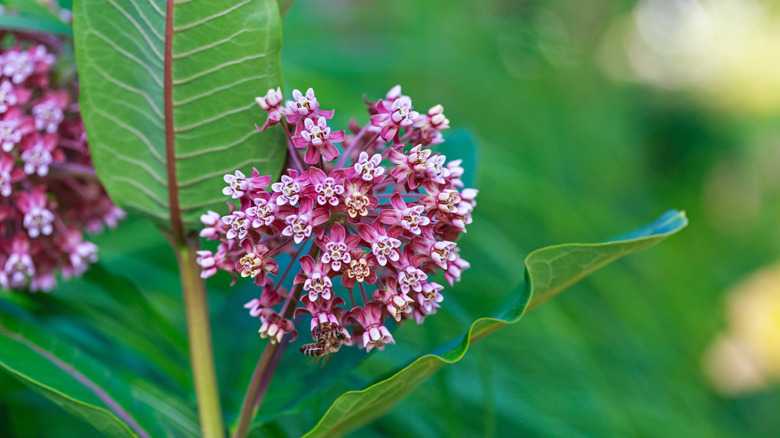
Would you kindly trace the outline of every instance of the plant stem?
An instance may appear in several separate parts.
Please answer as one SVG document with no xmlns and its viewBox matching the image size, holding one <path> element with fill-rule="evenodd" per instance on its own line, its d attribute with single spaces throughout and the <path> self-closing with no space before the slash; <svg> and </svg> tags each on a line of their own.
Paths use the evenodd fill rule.
<svg viewBox="0 0 780 438">
<path fill-rule="evenodd" d="M 274 365 L 274 358 L 279 351 L 280 355 L 289 342 L 290 334 L 286 334 L 281 343 L 274 343 L 268 342 L 259 360 L 253 373 L 243 401 L 236 429 L 232 436 L 234 438 L 245 438 L 251 421 L 255 416 L 260 404 L 262 398 L 270 381 L 271 376 L 276 368 Z M 302 285 L 298 285 L 293 290 L 285 303 L 282 313 L 282 318 L 289 318 L 292 314 L 294 307 L 293 302 L 297 302 L 299 296 L 302 290 Z"/>
<path fill-rule="evenodd" d="M 268 342 L 254 370 L 243 401 L 236 429 L 232 436 L 234 438 L 244 438 L 248 432 L 250 422 L 254 418 L 284 351 L 291 340 L 291 336 L 288 332 L 279 344 Z M 281 313 L 282 318 L 290 319 L 303 289 L 303 284 L 298 284 L 290 293 L 284 303 Z M 316 244 L 312 243 L 309 255 L 317 259 L 320 249 Z M 297 256 L 290 263 L 296 263 Z"/>
<path fill-rule="evenodd" d="M 225 436 L 217 383 L 206 293 L 204 281 L 199 277 L 199 268 L 196 263 L 196 251 L 198 247 L 198 238 L 196 234 L 189 234 L 183 243 L 176 246 L 177 258 L 179 266 L 185 305 L 190 356 L 202 432 L 204 438 L 221 438 Z"/>
<path fill-rule="evenodd" d="M 93 167 L 74 163 L 58 162 L 50 164 L 49 169 L 52 174 L 62 175 L 80 178 L 95 181 L 97 181 L 97 177 Z"/>
<path fill-rule="evenodd" d="M 280 13 L 281 17 L 284 18 L 287 13 L 292 6 L 293 6 L 295 0 L 283 0 L 280 6 L 279 5 Z"/>
</svg>

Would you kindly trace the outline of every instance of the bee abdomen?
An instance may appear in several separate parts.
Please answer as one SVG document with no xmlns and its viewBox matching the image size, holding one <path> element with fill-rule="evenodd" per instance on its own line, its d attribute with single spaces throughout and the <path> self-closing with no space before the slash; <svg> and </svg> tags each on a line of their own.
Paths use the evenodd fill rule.
<svg viewBox="0 0 780 438">
<path fill-rule="evenodd" d="M 324 354 L 325 350 L 322 345 L 315 344 L 306 344 L 300 347 L 300 351 L 305 355 L 310 356 L 320 356 Z"/>
</svg>

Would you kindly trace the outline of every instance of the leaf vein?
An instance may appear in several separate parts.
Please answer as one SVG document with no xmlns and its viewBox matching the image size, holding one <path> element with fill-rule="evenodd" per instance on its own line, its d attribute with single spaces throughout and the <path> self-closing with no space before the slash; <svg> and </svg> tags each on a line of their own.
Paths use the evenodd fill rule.
<svg viewBox="0 0 780 438">
<path fill-rule="evenodd" d="M 130 0 L 130 2 L 139 15 L 150 30 L 160 41 L 164 41 L 163 35 L 157 31 L 157 30 L 142 11 L 138 4 L 134 0 Z"/>
<path fill-rule="evenodd" d="M 249 56 L 239 59 L 231 61 L 226 62 L 193 75 L 187 78 L 176 80 L 173 81 L 173 85 L 179 85 L 190 82 L 215 72 L 225 67 L 233 65 L 242 63 L 250 60 L 262 58 L 266 56 L 266 53 Z"/>
<path fill-rule="evenodd" d="M 112 179 L 117 182 L 124 183 L 134 187 L 139 191 L 144 194 L 157 203 L 161 206 L 167 209 L 169 206 L 168 202 L 163 200 L 153 192 L 146 187 L 135 180 L 130 178 L 123 177 L 117 176 L 113 176 Z"/>
<path fill-rule="evenodd" d="M 117 118 L 101 110 L 95 110 L 96 113 L 112 121 L 118 126 L 123 128 L 137 137 L 145 144 L 152 155 L 156 160 L 165 165 L 165 160 L 153 146 L 148 138 L 139 131 L 131 126 L 123 122 Z"/>
<path fill-rule="evenodd" d="M 161 119 L 163 119 L 163 115 L 161 111 L 154 103 L 154 102 L 148 94 L 142 90 L 132 87 L 114 78 L 102 69 L 95 63 L 89 63 L 95 70 L 97 72 L 107 80 L 117 86 L 128 91 L 141 96 L 145 99 L 157 116 Z"/>
<path fill-rule="evenodd" d="M 206 119 L 204 119 L 190 125 L 175 129 L 174 132 L 178 133 L 182 132 L 186 132 L 200 127 L 219 120 L 234 114 L 244 111 L 248 110 L 256 104 L 254 102 L 251 104 L 246 106 L 233 109 L 224 112 Z"/>
<path fill-rule="evenodd" d="M 204 181 L 213 178 L 227 174 L 232 172 L 236 169 L 239 169 L 247 165 L 255 163 L 267 162 L 270 161 L 270 158 L 263 159 L 251 158 L 235 165 L 231 164 L 229 168 L 207 174 L 201 175 L 196 178 L 186 182 L 181 182 L 176 186 L 180 188 L 184 188 Z M 183 210 L 187 210 L 184 207 Z"/>
<path fill-rule="evenodd" d="M 244 0 L 244 1 L 225 10 L 189 24 L 178 28 L 174 28 L 172 32 L 180 32 L 185 31 L 212 20 L 225 15 L 251 2 L 251 0 Z M 178 2 L 177 5 L 184 2 Z"/>
<path fill-rule="evenodd" d="M 158 86 L 162 87 L 163 85 L 160 79 L 156 75 L 154 71 L 146 64 L 139 59 L 134 56 L 130 53 L 121 48 L 117 43 L 111 40 L 107 37 L 101 33 L 93 29 L 89 29 L 87 34 L 92 33 L 115 49 L 116 51 L 145 69 L 150 76 Z"/>
<path fill-rule="evenodd" d="M 128 12 L 121 8 L 119 6 L 114 0 L 108 0 L 108 2 L 128 20 L 136 29 L 141 35 L 158 58 L 162 60 L 163 59 L 162 55 L 154 44 L 149 38 L 147 34 L 143 31 L 141 27 L 138 23 Z"/>
<path fill-rule="evenodd" d="M 199 99 L 210 96 L 217 93 L 234 87 L 242 83 L 256 80 L 265 78 L 266 74 L 261 76 L 255 76 L 243 78 L 233 83 L 214 88 L 204 93 L 199 94 L 180 101 L 174 101 L 172 106 L 176 107 L 188 104 Z"/>
<path fill-rule="evenodd" d="M 186 154 L 177 155 L 175 158 L 178 160 L 184 160 L 192 158 L 214 152 L 226 150 L 241 144 L 253 135 L 259 134 L 261 132 L 256 130 L 252 130 L 247 134 L 235 141 L 226 145 L 218 146 L 211 148 L 200 150 Z"/>
<path fill-rule="evenodd" d="M 180 59 L 215 47 L 230 41 L 239 35 L 245 32 L 249 31 L 249 29 L 242 29 L 237 32 L 233 34 L 226 38 L 212 42 L 212 43 L 204 45 L 186 52 L 171 55 L 173 59 Z"/>
</svg>

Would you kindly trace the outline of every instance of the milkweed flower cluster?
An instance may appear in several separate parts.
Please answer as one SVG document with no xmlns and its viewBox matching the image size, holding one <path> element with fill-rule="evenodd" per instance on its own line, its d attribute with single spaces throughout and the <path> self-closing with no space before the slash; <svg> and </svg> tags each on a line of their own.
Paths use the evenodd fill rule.
<svg viewBox="0 0 780 438">
<path fill-rule="evenodd" d="M 53 69 L 56 59 L 45 45 L 32 42 L 25 45 L 18 43 L 0 54 L 0 288 L 46 292 L 55 286 L 58 271 L 65 278 L 82 275 L 97 258 L 97 246 L 83 239 L 83 231 L 98 232 L 106 225 L 113 227 L 124 213 L 112 204 L 99 182 L 93 177 L 94 173 L 78 106 L 73 97 L 77 91 L 76 82 L 60 84 L 56 82 Z"/>
<path fill-rule="evenodd" d="M 370 120 L 364 127 L 352 120 L 348 132 L 334 130 L 329 126 L 334 110 L 322 110 L 313 90 L 293 92 L 293 100 L 285 102 L 278 88 L 255 100 L 268 115 L 260 131 L 279 124 L 287 136 L 290 166 L 277 182 L 255 170 L 248 175 L 239 170 L 225 176 L 224 195 L 241 202 L 225 216 L 210 211 L 202 216 L 202 237 L 220 242 L 216 251 L 199 251 L 199 261 L 204 279 L 222 270 L 236 276 L 252 278 L 261 289 L 259 296 L 244 306 L 261 321 L 260 335 L 277 344 L 287 332 L 296 337 L 295 321 L 302 315 L 309 315 L 312 338 L 335 352 L 343 343 L 323 343 L 322 334 L 340 330 L 344 345 L 356 345 L 369 351 L 396 342 L 387 327 L 388 318 L 400 323 L 411 318 L 420 324 L 442 304 L 444 286 L 433 280 L 438 272 L 452 286 L 470 264 L 460 257 L 456 241 L 471 221 L 477 190 L 463 188 L 461 160 L 450 160 L 428 148 L 444 140 L 440 132 L 450 126 L 439 104 L 423 114 L 413 110 L 411 99 L 396 86 L 377 102 L 367 102 Z M 285 252 L 294 259 L 282 273 L 275 258 Z M 286 277 L 296 272 L 291 292 L 281 287 Z"/>
</svg>

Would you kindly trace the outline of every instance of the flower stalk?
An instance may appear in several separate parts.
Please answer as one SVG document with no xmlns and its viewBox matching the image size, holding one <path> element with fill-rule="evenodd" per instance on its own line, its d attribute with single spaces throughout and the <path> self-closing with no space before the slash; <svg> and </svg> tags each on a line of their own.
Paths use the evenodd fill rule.
<svg viewBox="0 0 780 438">
<path fill-rule="evenodd" d="M 176 249 L 185 306 L 190 357 L 198 406 L 202 432 L 204 438 L 219 438 L 225 436 L 218 391 L 206 292 L 204 281 L 200 276 L 200 269 L 196 262 L 198 245 L 198 236 L 190 233 Z"/>
</svg>

